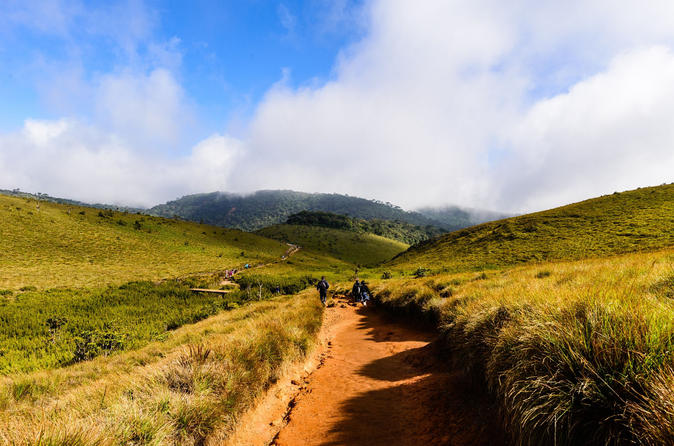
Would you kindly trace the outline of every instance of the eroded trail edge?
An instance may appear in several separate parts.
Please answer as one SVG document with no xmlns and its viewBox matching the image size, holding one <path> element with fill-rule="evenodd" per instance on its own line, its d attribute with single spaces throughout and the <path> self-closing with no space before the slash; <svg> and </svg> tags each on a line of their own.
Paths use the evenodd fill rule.
<svg viewBox="0 0 674 446">
<path fill-rule="evenodd" d="M 311 374 L 306 368 L 288 384 L 280 383 L 278 387 L 271 390 L 263 405 L 255 410 L 257 427 L 251 431 L 267 430 L 266 436 L 237 435 L 233 444 L 292 446 L 302 445 L 503 445 L 503 434 L 498 426 L 495 409 L 485 397 L 474 391 L 460 372 L 449 370 L 447 365 L 439 361 L 432 342 L 436 334 L 402 325 L 391 320 L 384 313 L 371 308 L 355 307 L 338 298 L 335 306 L 326 310 L 321 346 L 312 359 Z"/>
</svg>

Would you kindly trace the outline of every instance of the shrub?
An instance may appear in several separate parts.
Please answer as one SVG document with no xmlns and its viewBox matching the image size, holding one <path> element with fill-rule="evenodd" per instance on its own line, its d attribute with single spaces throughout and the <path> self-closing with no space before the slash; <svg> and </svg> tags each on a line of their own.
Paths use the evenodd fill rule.
<svg viewBox="0 0 674 446">
<path fill-rule="evenodd" d="M 383 271 L 381 278 L 385 280 L 393 278 L 392 277 L 392 273 L 389 271 L 385 271 L 384 273 Z"/>
<path fill-rule="evenodd" d="M 75 338 L 75 348 L 73 355 L 72 362 L 79 362 L 92 359 L 101 354 L 108 354 L 116 350 L 123 350 L 125 342 L 124 335 L 112 330 L 86 330 L 79 333 Z"/>
<path fill-rule="evenodd" d="M 421 278 L 427 276 L 430 271 L 429 269 L 421 267 L 418 267 L 413 273 L 414 277 L 417 278 Z"/>
<path fill-rule="evenodd" d="M 473 278 L 473 281 L 485 280 L 488 279 L 488 275 L 484 272 L 483 272 L 477 276 Z"/>
</svg>

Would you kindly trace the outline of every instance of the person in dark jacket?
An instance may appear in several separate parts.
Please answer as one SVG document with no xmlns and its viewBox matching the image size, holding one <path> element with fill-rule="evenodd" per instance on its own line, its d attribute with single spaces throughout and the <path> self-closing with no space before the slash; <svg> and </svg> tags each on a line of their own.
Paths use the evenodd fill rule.
<svg viewBox="0 0 674 446">
<path fill-rule="evenodd" d="M 360 302 L 361 298 L 361 285 L 358 279 L 357 278 L 352 288 L 352 296 L 354 303 Z"/>
<path fill-rule="evenodd" d="M 321 280 L 317 283 L 316 287 L 319 292 L 320 299 L 322 303 L 325 307 L 326 304 L 327 296 L 327 291 L 329 288 L 329 283 L 326 281 L 325 276 L 322 276 Z"/>
<path fill-rule="evenodd" d="M 367 302 L 369 301 L 371 297 L 371 293 L 365 281 L 363 279 L 360 284 L 360 289 L 361 301 L 365 307 L 366 305 L 367 307 Z"/>
</svg>

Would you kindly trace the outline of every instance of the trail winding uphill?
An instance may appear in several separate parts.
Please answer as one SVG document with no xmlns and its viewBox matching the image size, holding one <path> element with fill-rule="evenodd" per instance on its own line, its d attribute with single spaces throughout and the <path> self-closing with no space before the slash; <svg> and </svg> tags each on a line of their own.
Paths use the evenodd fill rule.
<svg viewBox="0 0 674 446">
<path fill-rule="evenodd" d="M 294 397 L 283 422 L 265 423 L 282 425 L 273 441 L 248 438 L 243 441 L 248 444 L 270 444 L 281 446 L 318 445 L 503 445 L 503 435 L 498 426 L 495 411 L 484 397 L 476 396 L 460 373 L 449 370 L 445 364 L 440 364 L 434 351 L 434 334 L 398 324 L 372 308 L 355 308 L 343 300 L 337 300 L 335 306 L 326 310 L 325 347 L 319 367 L 300 384 L 298 394 Z"/>
</svg>

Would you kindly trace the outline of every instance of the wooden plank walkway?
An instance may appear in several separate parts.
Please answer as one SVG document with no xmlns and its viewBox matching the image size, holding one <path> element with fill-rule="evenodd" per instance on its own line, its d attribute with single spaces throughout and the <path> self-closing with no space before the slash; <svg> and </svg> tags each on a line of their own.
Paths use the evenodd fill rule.
<svg viewBox="0 0 674 446">
<path fill-rule="evenodd" d="M 230 290 L 223 290 L 211 289 L 195 288 L 191 288 L 190 291 L 197 292 L 215 293 L 220 294 L 226 294 L 232 291 Z"/>
</svg>

